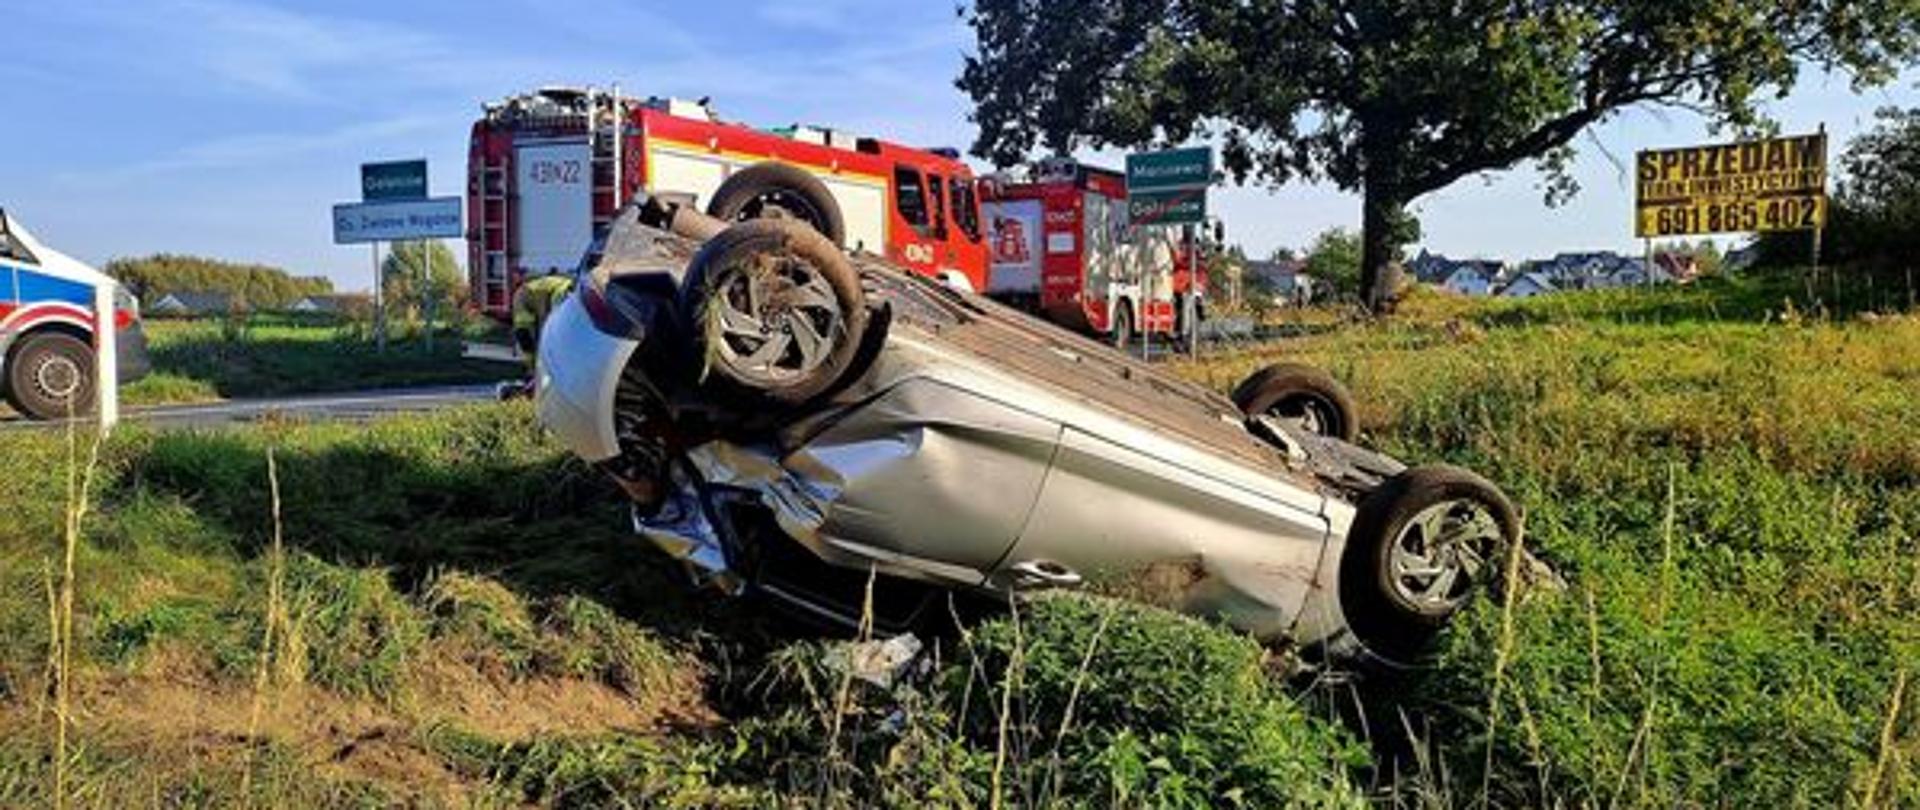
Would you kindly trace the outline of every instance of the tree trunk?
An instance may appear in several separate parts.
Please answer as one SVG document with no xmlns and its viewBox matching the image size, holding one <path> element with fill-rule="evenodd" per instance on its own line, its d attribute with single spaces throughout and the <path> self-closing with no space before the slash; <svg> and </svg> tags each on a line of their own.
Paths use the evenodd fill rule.
<svg viewBox="0 0 1920 810">
<path fill-rule="evenodd" d="M 1395 194 L 1369 182 L 1363 192 L 1362 252 L 1361 261 L 1361 288 L 1366 306 L 1375 314 L 1390 314 L 1396 304 L 1401 278 L 1399 232 L 1400 224 L 1405 218 L 1405 202 Z"/>
</svg>

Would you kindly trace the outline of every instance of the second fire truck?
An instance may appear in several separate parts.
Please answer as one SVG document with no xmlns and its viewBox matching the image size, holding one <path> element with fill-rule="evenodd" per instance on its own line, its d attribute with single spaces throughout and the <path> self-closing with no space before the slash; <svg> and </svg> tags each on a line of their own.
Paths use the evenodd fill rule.
<svg viewBox="0 0 1920 810">
<path fill-rule="evenodd" d="M 1188 312 L 1203 313 L 1207 283 L 1201 249 L 1190 228 L 1172 230 L 1130 221 L 1123 174 L 1062 159 L 1043 161 L 1020 172 L 995 175 L 982 180 L 983 216 L 988 223 L 991 266 L 986 292 L 1074 330 L 1107 336 L 1118 345 L 1127 345 L 1137 334 L 1185 335 Z M 1197 294 L 1189 310 L 1187 296 Z"/>
</svg>

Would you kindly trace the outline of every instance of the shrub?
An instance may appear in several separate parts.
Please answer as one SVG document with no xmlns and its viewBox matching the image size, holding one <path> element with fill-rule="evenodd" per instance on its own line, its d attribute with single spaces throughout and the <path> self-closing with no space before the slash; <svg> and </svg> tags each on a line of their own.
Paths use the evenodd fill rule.
<svg viewBox="0 0 1920 810">
<path fill-rule="evenodd" d="M 791 796 L 835 799 L 857 805 L 908 806 L 924 801 L 953 805 L 991 804 L 996 788 L 1004 802 L 1017 806 L 1292 807 L 1358 806 L 1362 801 L 1349 776 L 1367 762 L 1367 753 L 1340 729 L 1304 713 L 1265 669 L 1259 645 L 1227 630 L 1150 607 L 1098 597 L 1064 594 L 1027 601 L 1018 613 L 981 624 L 923 685 L 883 689 L 846 676 L 827 646 L 803 645 L 776 655 L 759 690 L 770 705 L 736 727 L 732 778 L 753 783 L 771 783 Z"/>
</svg>

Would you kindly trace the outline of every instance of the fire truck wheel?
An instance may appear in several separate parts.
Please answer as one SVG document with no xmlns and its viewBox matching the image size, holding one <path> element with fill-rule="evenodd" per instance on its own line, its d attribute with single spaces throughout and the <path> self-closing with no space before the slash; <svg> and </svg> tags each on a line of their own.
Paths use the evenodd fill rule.
<svg viewBox="0 0 1920 810">
<path fill-rule="evenodd" d="M 732 225 L 704 245 L 691 263 L 681 293 L 681 306 L 691 325 L 691 368 L 703 384 L 729 392 L 782 404 L 802 404 L 830 390 L 853 365 L 867 327 L 868 315 L 858 275 L 839 248 L 811 228 L 792 220 L 762 219 Z"/>
<path fill-rule="evenodd" d="M 831 193 L 820 180 L 805 170 L 790 164 L 763 161 L 729 176 L 714 194 L 708 206 L 708 214 L 722 220 L 741 221 L 762 218 L 788 218 L 801 220 L 839 246 L 845 245 L 845 227 L 841 211 Z"/>
<path fill-rule="evenodd" d="M 11 404 L 28 417 L 41 420 L 65 418 L 71 415 L 85 415 L 92 410 L 95 397 L 94 362 L 93 351 L 87 342 L 67 334 L 56 332 L 42 332 L 26 336 L 16 345 L 6 363 L 6 386 Z"/>
<path fill-rule="evenodd" d="M 1233 402 L 1249 417 L 1264 414 L 1295 425 L 1308 432 L 1351 442 L 1357 438 L 1358 428 L 1356 409 L 1351 395 L 1340 382 L 1321 369 L 1299 363 L 1281 363 L 1257 371 L 1237 386 L 1232 395 Z"/>
<path fill-rule="evenodd" d="M 1122 300 L 1116 307 L 1109 334 L 1113 345 L 1124 351 L 1132 341 L 1133 335 L 1133 327 L 1130 302 Z"/>
</svg>

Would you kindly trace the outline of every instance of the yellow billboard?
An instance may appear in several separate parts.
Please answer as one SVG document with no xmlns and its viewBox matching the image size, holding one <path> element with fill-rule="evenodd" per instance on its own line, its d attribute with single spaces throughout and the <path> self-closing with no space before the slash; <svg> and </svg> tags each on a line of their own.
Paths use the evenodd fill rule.
<svg viewBox="0 0 1920 810">
<path fill-rule="evenodd" d="M 1826 134 L 1817 134 L 1641 152 L 1636 157 L 1636 236 L 1644 238 L 1735 232 L 1812 230 L 1824 227 L 1827 215 L 1826 180 Z"/>
</svg>

